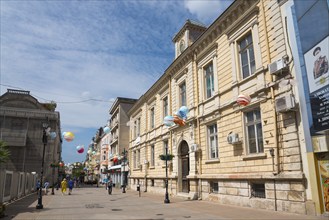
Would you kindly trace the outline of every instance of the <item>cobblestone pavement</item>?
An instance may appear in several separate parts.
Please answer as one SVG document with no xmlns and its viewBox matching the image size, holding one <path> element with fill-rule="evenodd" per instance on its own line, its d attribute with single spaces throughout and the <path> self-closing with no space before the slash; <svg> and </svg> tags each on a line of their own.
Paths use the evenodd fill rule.
<svg viewBox="0 0 329 220">
<path fill-rule="evenodd" d="M 133 190 L 128 190 L 125 194 L 118 189 L 114 189 L 113 194 L 109 196 L 103 187 L 87 187 L 85 188 L 75 188 L 72 195 L 62 195 L 60 191 L 55 190 L 55 195 L 49 194 L 43 197 L 43 209 L 39 210 L 36 209 L 37 201 L 37 193 L 25 197 L 12 203 L 7 206 L 6 215 L 8 215 L 0 220 L 17 219 L 25 220 L 30 219 L 92 219 L 185 219 L 280 219 L 328 219 L 325 217 L 319 217 L 293 214 L 271 211 L 225 205 L 207 201 L 189 201 L 174 197 L 170 197 L 170 204 L 164 204 L 164 195 L 153 194 L 141 192 L 141 197 L 139 197 L 139 193 Z"/>
</svg>

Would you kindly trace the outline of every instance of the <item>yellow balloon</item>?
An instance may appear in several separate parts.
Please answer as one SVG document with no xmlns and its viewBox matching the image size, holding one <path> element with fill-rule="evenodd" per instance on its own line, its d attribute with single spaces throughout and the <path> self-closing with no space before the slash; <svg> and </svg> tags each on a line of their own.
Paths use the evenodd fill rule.
<svg viewBox="0 0 329 220">
<path fill-rule="evenodd" d="M 71 132 L 65 132 L 64 137 L 64 139 L 68 142 L 73 141 L 74 137 L 75 137 L 73 133 Z"/>
</svg>

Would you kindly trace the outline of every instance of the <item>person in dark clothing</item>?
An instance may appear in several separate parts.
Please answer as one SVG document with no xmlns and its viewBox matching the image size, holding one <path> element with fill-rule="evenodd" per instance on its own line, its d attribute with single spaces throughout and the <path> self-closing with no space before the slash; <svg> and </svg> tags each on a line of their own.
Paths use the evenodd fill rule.
<svg viewBox="0 0 329 220">
<path fill-rule="evenodd" d="M 112 193 L 112 189 L 113 183 L 111 178 L 108 182 L 108 194 L 111 194 Z"/>
</svg>

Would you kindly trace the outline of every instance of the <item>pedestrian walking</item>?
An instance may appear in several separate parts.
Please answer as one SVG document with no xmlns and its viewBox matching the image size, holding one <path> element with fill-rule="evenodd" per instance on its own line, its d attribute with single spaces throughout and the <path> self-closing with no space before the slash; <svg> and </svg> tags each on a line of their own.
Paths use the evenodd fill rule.
<svg viewBox="0 0 329 220">
<path fill-rule="evenodd" d="M 105 185 L 106 191 L 108 188 L 108 178 L 106 175 L 103 180 L 103 182 Z"/>
<path fill-rule="evenodd" d="M 67 188 L 67 182 L 65 178 L 64 178 L 62 182 L 61 183 L 61 188 L 62 194 L 63 196 L 66 192 Z"/>
<path fill-rule="evenodd" d="M 69 189 L 69 193 L 67 194 L 71 195 L 73 187 L 74 187 L 74 182 L 71 178 L 68 183 Z"/>
<path fill-rule="evenodd" d="M 49 183 L 47 179 L 44 184 L 45 194 L 46 196 L 48 193 L 48 191 Z"/>
<path fill-rule="evenodd" d="M 112 193 L 112 189 L 113 185 L 112 179 L 111 178 L 108 182 L 108 194 L 111 194 Z"/>
</svg>

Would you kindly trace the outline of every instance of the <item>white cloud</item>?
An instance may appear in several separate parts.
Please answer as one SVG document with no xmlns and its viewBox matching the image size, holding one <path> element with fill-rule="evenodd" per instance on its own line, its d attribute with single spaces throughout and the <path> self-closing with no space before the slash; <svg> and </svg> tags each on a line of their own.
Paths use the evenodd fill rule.
<svg viewBox="0 0 329 220">
<path fill-rule="evenodd" d="M 184 5 L 191 13 L 196 15 L 199 20 L 200 21 L 207 25 L 211 24 L 216 18 L 220 16 L 220 14 L 235 0 L 202 0 L 198 1 L 190 0 L 184 0 Z"/>
</svg>

